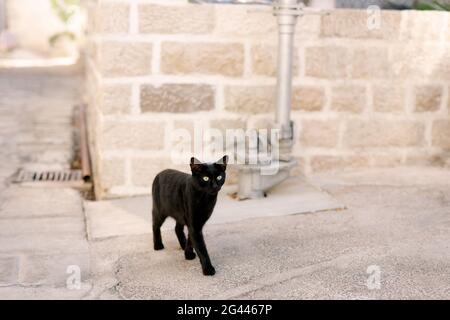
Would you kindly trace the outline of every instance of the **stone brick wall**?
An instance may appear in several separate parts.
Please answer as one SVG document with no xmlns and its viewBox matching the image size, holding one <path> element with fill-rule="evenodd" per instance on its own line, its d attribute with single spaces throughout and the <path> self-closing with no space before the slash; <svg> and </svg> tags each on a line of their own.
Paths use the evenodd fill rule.
<svg viewBox="0 0 450 320">
<path fill-rule="evenodd" d="M 89 23 L 87 53 L 87 98 L 89 106 L 90 136 L 94 167 L 97 197 L 102 198 L 149 193 L 153 177 L 161 168 L 174 167 L 168 158 L 171 148 L 169 133 L 175 128 L 185 128 L 192 131 L 194 127 L 243 128 L 262 127 L 273 117 L 275 88 L 277 29 L 275 18 L 269 13 L 254 10 L 265 7 L 234 5 L 192 5 L 186 1 L 106 0 L 89 2 Z M 450 84 L 450 15 L 443 12 L 382 11 L 381 28 L 372 31 L 367 28 L 368 14 L 363 10 L 337 10 L 328 16 L 306 16 L 299 20 L 295 49 L 293 112 L 292 117 L 296 124 L 296 142 L 294 153 L 300 163 L 297 174 L 329 170 L 351 170 L 357 168 L 406 165 L 437 165 L 446 162 L 450 148 L 449 88 Z M 232 170 L 230 181 L 236 181 Z"/>
</svg>

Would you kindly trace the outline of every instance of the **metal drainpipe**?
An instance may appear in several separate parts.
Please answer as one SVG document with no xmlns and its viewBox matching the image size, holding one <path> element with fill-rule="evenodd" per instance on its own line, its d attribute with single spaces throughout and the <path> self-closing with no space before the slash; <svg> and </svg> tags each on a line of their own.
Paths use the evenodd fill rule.
<svg viewBox="0 0 450 320">
<path fill-rule="evenodd" d="M 278 0 L 273 3 L 273 13 L 277 18 L 279 29 L 278 54 L 277 90 L 276 105 L 275 128 L 281 130 L 277 139 L 279 151 L 278 159 L 273 157 L 272 163 L 268 165 L 262 162 L 255 165 L 243 165 L 239 167 L 238 184 L 238 198 L 243 199 L 264 197 L 267 191 L 289 177 L 290 171 L 296 164 L 295 158 L 293 160 L 291 154 L 293 143 L 293 124 L 290 117 L 292 93 L 292 73 L 294 40 L 297 17 L 307 14 L 329 14 L 326 12 L 319 10 L 305 8 L 304 4 L 299 2 L 299 0 Z M 274 163 L 278 168 L 275 174 L 266 174 L 271 167 Z"/>
<path fill-rule="evenodd" d="M 244 199 L 265 197 L 266 191 L 288 178 L 291 169 L 296 165 L 296 161 L 291 158 L 291 151 L 293 143 L 293 127 L 290 116 L 292 89 L 293 46 L 296 22 L 302 8 L 298 0 L 278 0 L 273 3 L 273 14 L 277 16 L 279 31 L 278 50 L 277 89 L 275 123 L 275 128 L 280 130 L 279 135 L 275 141 L 271 141 L 273 147 L 275 142 L 279 152 L 277 155 L 272 154 L 271 164 L 259 159 L 256 165 L 244 165 L 239 167 L 238 184 L 238 199 Z M 270 170 L 277 167 L 275 171 Z"/>
<path fill-rule="evenodd" d="M 295 29 L 298 17 L 308 14 L 326 15 L 330 13 L 324 10 L 310 9 L 305 7 L 304 3 L 299 0 L 278 0 L 273 2 L 273 14 L 277 16 L 279 32 L 278 57 L 277 89 L 276 112 L 276 123 L 281 131 L 281 140 L 289 141 L 293 139 L 293 125 L 290 116 L 292 97 L 292 86 L 293 50 L 295 33 Z"/>
<path fill-rule="evenodd" d="M 293 52 L 295 28 L 299 14 L 299 0 L 279 0 L 274 2 L 273 9 L 274 15 L 277 16 L 278 26 L 278 56 L 276 110 L 276 114 L 275 118 L 276 126 L 280 131 L 280 139 L 279 143 L 280 153 L 280 160 L 288 162 L 291 158 L 291 151 L 293 143 L 293 125 L 291 121 L 292 85 Z"/>
</svg>

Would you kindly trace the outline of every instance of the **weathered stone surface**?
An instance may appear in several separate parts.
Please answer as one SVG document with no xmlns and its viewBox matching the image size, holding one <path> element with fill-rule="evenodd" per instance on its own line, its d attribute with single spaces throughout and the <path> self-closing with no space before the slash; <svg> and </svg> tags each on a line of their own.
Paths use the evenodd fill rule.
<svg viewBox="0 0 450 320">
<path fill-rule="evenodd" d="M 2 225 L 2 236 L 30 236 L 40 234 L 52 235 L 56 237 L 63 234 L 83 235 L 85 228 L 83 218 L 78 211 L 78 216 L 54 217 L 43 217 L 25 218 L 3 219 L 0 220 Z M 3 246 L 9 246 L 6 242 Z"/>
<path fill-rule="evenodd" d="M 306 172 L 306 158 L 304 157 L 294 157 L 297 162 L 297 165 L 290 171 L 291 176 L 296 177 L 300 177 L 305 176 Z"/>
<path fill-rule="evenodd" d="M 360 168 L 369 167 L 370 163 L 369 157 L 356 155 L 354 156 L 321 156 L 319 155 L 311 157 L 311 168 L 313 172 L 332 171 L 352 170 L 353 169 Z"/>
<path fill-rule="evenodd" d="M 96 47 L 94 40 L 88 40 L 86 46 L 86 64 L 87 62 L 86 68 L 83 87 L 86 97 L 86 102 L 88 106 L 96 107 L 97 101 L 97 91 L 100 87 L 99 80 L 96 75 L 97 69 L 95 65 L 98 61 L 96 59 L 97 55 L 95 47 Z M 88 112 L 95 108 L 88 108 L 87 111 Z M 91 49 L 93 51 L 87 51 Z"/>
<path fill-rule="evenodd" d="M 18 280 L 19 266 L 19 257 L 9 256 L 3 256 L 5 257 L 0 256 L 0 287 L 5 286 L 7 286 L 17 284 Z"/>
<path fill-rule="evenodd" d="M 108 121 L 103 123 L 100 139 L 100 145 L 104 150 L 125 149 L 153 150 L 162 148 L 164 144 L 165 123 L 156 121 L 142 122 L 130 122 Z"/>
<path fill-rule="evenodd" d="M 210 85 L 194 84 L 166 84 L 158 87 L 150 85 L 145 85 L 141 87 L 141 108 L 142 112 L 163 112 L 184 113 L 211 110 L 215 108 L 215 95 L 214 90 Z"/>
<path fill-rule="evenodd" d="M 275 89 L 271 86 L 249 86 L 245 87 L 239 86 L 230 86 L 225 88 L 225 109 L 233 112 L 252 113 L 265 113 L 275 109 Z"/>
<path fill-rule="evenodd" d="M 305 75 L 309 77 L 326 78 L 334 79 L 337 78 L 346 78 L 350 75 L 351 60 L 350 51 L 348 48 L 341 46 L 314 46 L 305 48 Z"/>
<path fill-rule="evenodd" d="M 367 46 L 367 47 L 355 49 L 353 53 L 352 64 L 351 76 L 354 78 L 370 79 L 377 78 L 384 78 L 389 76 L 389 66 L 388 47 L 377 47 Z"/>
<path fill-rule="evenodd" d="M 320 15 L 305 15 L 300 18 L 297 21 L 295 33 L 295 39 L 297 43 L 302 43 L 302 41 L 307 40 L 315 39 L 319 37 L 321 30 L 321 19 Z"/>
<path fill-rule="evenodd" d="M 445 20 L 447 13 L 438 11 L 406 11 L 406 26 L 402 35 L 402 39 L 408 40 L 425 41 L 439 41 L 442 33 L 445 29 Z"/>
<path fill-rule="evenodd" d="M 195 124 L 195 119 L 190 120 L 192 121 L 186 120 L 178 120 L 174 121 L 173 126 L 173 127 L 175 130 L 180 129 L 187 130 L 192 138 L 194 136 Z"/>
<path fill-rule="evenodd" d="M 2 218 L 38 217 L 43 216 L 77 216 L 82 209 L 82 199 L 78 191 L 67 188 L 56 189 L 52 188 L 45 189 L 28 187 L 10 186 L 2 195 L 3 202 L 1 208 Z M 25 198 L 29 200 L 25 202 L 20 200 Z"/>
<path fill-rule="evenodd" d="M 210 123 L 210 128 L 218 129 L 225 133 L 226 130 L 233 129 L 246 129 L 246 121 L 242 119 L 212 119 Z"/>
<path fill-rule="evenodd" d="M 95 31 L 99 33 L 128 33 L 129 29 L 130 8 L 129 4 L 125 3 L 103 2 L 97 6 L 95 12 L 94 22 L 95 26 Z"/>
<path fill-rule="evenodd" d="M 335 111 L 344 112 L 357 113 L 361 113 L 365 108 L 367 103 L 366 94 L 366 89 L 364 86 L 352 85 L 340 85 L 332 88 L 331 103 L 331 109 Z"/>
<path fill-rule="evenodd" d="M 439 57 L 434 61 L 432 70 L 431 75 L 433 79 L 438 79 L 448 81 L 450 80 L 450 48 L 447 46 L 441 46 L 438 50 Z"/>
<path fill-rule="evenodd" d="M 225 181 L 225 185 L 227 186 L 232 185 L 236 185 L 238 182 L 239 176 L 237 166 L 231 164 L 227 166 L 227 176 Z"/>
<path fill-rule="evenodd" d="M 250 129 L 269 129 L 273 127 L 273 124 L 274 120 L 272 115 L 270 114 L 266 114 L 264 115 L 260 115 L 252 116 L 250 115 L 247 122 L 247 127 Z"/>
<path fill-rule="evenodd" d="M 415 86 L 415 112 L 431 112 L 439 110 L 443 96 L 443 87 L 435 85 L 427 85 L 423 86 Z"/>
<path fill-rule="evenodd" d="M 214 26 L 214 12 L 212 6 L 186 5 L 179 6 L 177 5 L 164 5 L 140 4 L 138 8 L 139 16 L 139 32 L 144 33 L 169 34 L 181 33 L 184 34 L 195 34 L 210 33 Z"/>
<path fill-rule="evenodd" d="M 21 271 L 21 285 L 46 285 L 58 287 L 66 287 L 69 276 L 76 276 L 75 272 L 80 272 L 80 281 L 85 281 L 90 277 L 89 254 L 68 254 L 50 255 L 33 255 L 25 258 L 24 265 Z"/>
<path fill-rule="evenodd" d="M 189 159 L 194 153 L 195 147 L 198 142 L 196 134 L 202 134 L 207 127 L 208 122 L 197 122 L 195 118 L 190 119 L 187 117 L 184 118 L 187 120 L 175 120 L 173 124 L 173 130 L 167 131 L 168 136 L 167 140 L 169 144 L 168 147 L 172 152 L 181 154 Z"/>
<path fill-rule="evenodd" d="M 292 106 L 292 110 L 310 111 L 308 112 L 321 111 L 325 104 L 325 92 L 324 88 L 316 86 L 303 86 L 299 87 L 293 87 Z"/>
<path fill-rule="evenodd" d="M 392 120 L 355 120 L 348 122 L 346 131 L 344 134 L 344 145 L 357 148 L 378 147 L 403 147 L 422 146 L 424 142 L 425 129 L 423 123 L 415 121 L 401 120 L 396 121 Z"/>
<path fill-rule="evenodd" d="M 96 70 L 97 66 L 96 66 L 98 54 L 98 47 L 97 42 L 93 39 L 87 39 L 86 42 L 84 51 L 85 49 L 86 61 L 89 63 L 86 65 L 85 80 L 85 87 L 87 91 L 91 90 L 94 88 L 89 88 L 89 84 L 93 83 L 96 79 L 93 77 L 95 77 L 94 70 Z"/>
<path fill-rule="evenodd" d="M 220 35 L 246 37 L 250 36 L 255 37 L 260 37 L 265 40 L 271 39 L 275 40 L 277 35 L 277 28 L 276 19 L 266 12 L 253 12 L 249 15 L 248 10 L 256 9 L 255 6 L 245 6 L 215 5 L 215 16 L 216 20 L 214 32 Z"/>
<path fill-rule="evenodd" d="M 189 168 L 188 164 L 179 164 L 172 161 L 170 157 L 166 157 L 162 158 L 138 158 L 132 159 L 131 164 L 132 169 L 131 176 L 132 184 L 136 186 L 143 187 L 148 187 L 148 192 L 151 193 L 151 188 L 152 182 L 155 176 L 162 170 L 170 168 L 186 172 L 188 172 Z"/>
<path fill-rule="evenodd" d="M 0 288 L 0 299 L 3 300 L 73 300 L 82 299 L 86 297 L 92 290 L 92 285 L 83 283 L 80 290 L 68 290 L 65 288 L 39 287 L 19 287 L 21 286 Z"/>
<path fill-rule="evenodd" d="M 415 78 L 420 80 L 427 79 L 435 80 L 439 79 L 444 80 L 450 80 L 450 51 L 447 46 L 443 45 L 425 43 L 421 45 L 414 42 L 410 45 L 406 46 L 402 44 L 396 45 L 392 47 L 391 60 L 391 76 L 396 78 L 407 79 Z"/>
<path fill-rule="evenodd" d="M 84 9 L 86 14 L 86 31 L 87 33 L 91 33 L 96 32 L 96 27 L 95 23 L 96 17 L 97 4 L 93 2 L 85 2 L 83 6 Z"/>
<path fill-rule="evenodd" d="M 412 152 L 411 154 L 407 154 L 406 157 L 405 161 L 405 165 L 410 166 L 424 167 L 427 166 L 445 166 L 445 161 L 444 157 L 440 156 L 441 155 L 426 154 L 422 152 Z"/>
<path fill-rule="evenodd" d="M 450 19 L 449 21 L 448 19 L 446 28 L 447 32 L 446 37 L 447 41 L 450 41 Z"/>
<path fill-rule="evenodd" d="M 172 74 L 209 74 L 235 77 L 242 76 L 244 67 L 244 48 L 242 44 L 234 43 L 188 43 L 166 42 L 162 44 L 161 63 L 161 69 L 163 73 Z"/>
<path fill-rule="evenodd" d="M 435 146 L 450 149 L 450 120 L 437 120 L 433 122 L 432 129 L 432 145 Z"/>
<path fill-rule="evenodd" d="M 53 216 L 55 213 L 51 211 L 47 212 L 50 217 L 42 217 L 35 215 L 28 217 L 9 219 L 2 219 L 1 224 L 3 226 L 0 235 L 0 243 L 3 243 L 0 247 L 0 252 L 11 254 L 16 252 L 37 254 L 44 253 L 59 253 L 63 254 L 74 253 L 88 253 L 88 248 L 85 231 L 84 218 L 81 208 L 75 212 L 76 216 Z M 40 208 L 34 208 L 28 210 L 40 210 Z"/>
<path fill-rule="evenodd" d="M 255 75 L 275 77 L 277 74 L 277 47 L 269 45 L 256 45 L 251 48 L 252 66 L 252 71 Z M 294 49 L 293 60 L 293 68 L 292 73 L 294 76 L 298 74 L 298 56 L 297 51 L 298 50 Z"/>
<path fill-rule="evenodd" d="M 99 107 L 103 114 L 107 115 L 112 114 L 125 114 L 130 113 L 131 107 L 131 85 L 120 84 L 118 85 L 104 85 L 99 89 L 98 96 L 98 103 Z"/>
<path fill-rule="evenodd" d="M 104 159 L 100 158 L 100 165 L 101 165 L 99 173 L 99 178 L 102 188 L 106 189 L 106 190 L 112 187 L 116 186 L 120 186 L 125 184 L 125 159 L 121 158 L 108 159 Z"/>
<path fill-rule="evenodd" d="M 164 164 L 164 160 L 160 159 L 148 159 L 142 158 L 144 159 L 132 159 L 132 171 L 131 176 L 132 184 L 136 186 L 147 187 L 150 193 L 151 191 L 151 185 L 154 178 L 159 172 L 165 169 Z"/>
<path fill-rule="evenodd" d="M 8 245 L 0 246 L 0 253 L 13 254 L 20 252 L 24 253 L 41 254 L 50 253 L 54 254 L 81 253 L 88 253 L 89 249 L 84 230 L 83 233 L 59 233 L 54 231 L 59 229 L 58 225 L 53 225 L 53 230 L 45 233 L 33 233 L 10 235 L 6 235 L 0 234 L 0 243 Z"/>
<path fill-rule="evenodd" d="M 397 86 L 394 84 L 390 85 L 375 85 L 373 88 L 373 100 L 374 110 L 378 112 L 382 112 L 397 113 L 404 112 L 405 108 L 405 88 L 402 86 Z"/>
<path fill-rule="evenodd" d="M 399 33 L 401 20 L 401 12 L 393 11 L 379 11 L 380 15 L 379 20 L 376 15 L 370 15 L 364 10 L 334 10 L 331 14 L 322 17 L 321 37 L 350 38 L 365 39 L 369 38 L 378 39 L 395 39 L 399 37 Z"/>
<path fill-rule="evenodd" d="M 245 119 L 232 119 L 228 118 L 222 119 L 217 118 L 211 120 L 209 125 L 209 129 L 213 129 L 208 133 L 211 134 L 211 147 L 216 150 L 214 154 L 223 153 L 234 152 L 236 141 L 236 135 L 239 135 L 239 132 L 242 132 L 241 129 L 246 133 L 247 125 Z M 215 130 L 219 130 L 222 136 L 218 135 Z M 223 143 L 219 143 L 221 138 Z M 229 168 L 227 168 L 227 172 L 230 172 Z M 218 159 L 221 155 L 217 155 Z M 229 176 L 227 175 L 227 181 Z"/>
<path fill-rule="evenodd" d="M 373 165 L 376 167 L 393 167 L 400 166 L 403 164 L 403 160 L 401 155 L 390 154 L 387 154 L 383 155 L 374 155 L 370 158 L 372 158 Z"/>
<path fill-rule="evenodd" d="M 331 148 L 336 147 L 339 137 L 339 121 L 335 118 L 328 120 L 308 120 L 302 121 L 301 126 L 300 143 L 300 147 L 314 147 Z"/>
<path fill-rule="evenodd" d="M 258 75 L 269 76 L 273 77 L 276 76 L 276 68 L 277 54 L 276 47 L 272 46 L 262 45 L 256 45 L 251 48 L 252 62 L 252 70 L 253 74 Z"/>
<path fill-rule="evenodd" d="M 138 76 L 142 76 L 151 74 L 152 44 L 143 42 L 108 41 L 98 44 L 97 60 L 100 73 L 105 77 L 115 77 Z"/>
</svg>

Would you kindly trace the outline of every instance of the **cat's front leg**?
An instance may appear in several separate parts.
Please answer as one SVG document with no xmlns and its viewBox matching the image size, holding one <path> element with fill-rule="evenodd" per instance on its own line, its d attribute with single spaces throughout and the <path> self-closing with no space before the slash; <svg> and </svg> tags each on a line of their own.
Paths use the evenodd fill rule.
<svg viewBox="0 0 450 320">
<path fill-rule="evenodd" d="M 203 236 L 202 231 L 195 230 L 191 227 L 189 230 L 189 238 L 191 238 L 194 247 L 196 251 L 201 263 L 202 269 L 204 275 L 214 275 L 215 273 L 215 269 L 212 265 L 207 250 L 204 240 Z"/>
</svg>

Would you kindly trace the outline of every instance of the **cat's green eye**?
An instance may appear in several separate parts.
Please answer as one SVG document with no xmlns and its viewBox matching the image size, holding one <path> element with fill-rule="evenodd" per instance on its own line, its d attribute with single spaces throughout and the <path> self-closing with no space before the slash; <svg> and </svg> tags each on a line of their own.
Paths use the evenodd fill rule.
<svg viewBox="0 0 450 320">
<path fill-rule="evenodd" d="M 206 181 L 204 182 L 209 181 L 209 177 L 205 176 L 204 175 L 203 180 Z"/>
<path fill-rule="evenodd" d="M 222 178 L 223 177 L 219 175 L 218 177 L 217 175 L 217 180 L 219 180 L 219 182 Z"/>
</svg>

